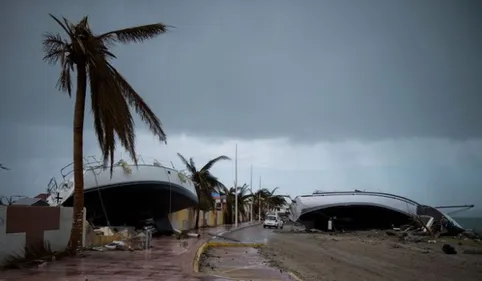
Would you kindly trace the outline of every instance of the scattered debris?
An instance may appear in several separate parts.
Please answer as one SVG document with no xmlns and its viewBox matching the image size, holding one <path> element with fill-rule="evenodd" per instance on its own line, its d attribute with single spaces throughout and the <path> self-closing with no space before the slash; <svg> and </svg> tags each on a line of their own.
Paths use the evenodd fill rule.
<svg viewBox="0 0 482 281">
<path fill-rule="evenodd" d="M 463 251 L 463 254 L 481 255 L 482 255 L 482 249 L 477 249 L 471 248 L 473 249 L 467 249 Z"/>
<path fill-rule="evenodd" d="M 198 233 L 193 233 L 189 232 L 188 234 L 187 232 L 187 236 L 197 238 L 201 237 L 200 236 L 200 234 Z"/>
<path fill-rule="evenodd" d="M 90 248 L 90 249 L 96 251 L 116 250 L 121 251 L 127 250 L 132 251 L 143 250 L 150 247 L 150 239 L 152 239 L 152 233 L 156 231 L 151 227 L 146 227 L 142 229 L 135 230 L 135 227 L 101 227 L 94 229 L 95 235 Z"/>
<path fill-rule="evenodd" d="M 442 247 L 442 251 L 446 254 L 451 254 L 449 255 L 456 254 L 457 254 L 457 252 L 454 247 L 448 244 L 444 244 Z"/>
<path fill-rule="evenodd" d="M 182 231 L 175 229 L 173 235 L 174 236 L 179 240 L 182 239 L 186 239 L 190 237 L 199 238 L 200 236 L 200 234 L 199 233 L 195 233 L 187 231 Z"/>
<path fill-rule="evenodd" d="M 388 236 L 398 236 L 398 234 L 395 230 L 395 229 L 393 230 L 387 230 L 386 233 Z"/>
<path fill-rule="evenodd" d="M 125 250 L 125 243 L 122 241 L 114 241 L 104 246 L 106 249 L 111 250 Z"/>
<path fill-rule="evenodd" d="M 42 245 L 31 245 L 25 248 L 25 252 L 19 252 L 9 256 L 3 261 L 0 267 L 0 271 L 4 269 L 19 269 L 35 267 L 42 267 L 46 266 L 49 262 L 53 262 L 65 256 L 67 252 L 57 252 L 52 250 L 50 244 L 47 242 Z"/>
</svg>

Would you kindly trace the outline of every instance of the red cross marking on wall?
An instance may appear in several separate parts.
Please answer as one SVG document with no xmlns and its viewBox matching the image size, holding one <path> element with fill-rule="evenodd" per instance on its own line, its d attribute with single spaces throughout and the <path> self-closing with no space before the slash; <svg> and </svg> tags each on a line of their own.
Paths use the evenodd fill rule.
<svg viewBox="0 0 482 281">
<path fill-rule="evenodd" d="M 25 233 L 26 237 L 26 243 L 25 247 L 42 247 L 44 244 L 44 231 L 49 230 L 58 230 L 60 225 L 60 207 L 28 206 L 8 206 L 6 218 L 6 233 Z"/>
</svg>

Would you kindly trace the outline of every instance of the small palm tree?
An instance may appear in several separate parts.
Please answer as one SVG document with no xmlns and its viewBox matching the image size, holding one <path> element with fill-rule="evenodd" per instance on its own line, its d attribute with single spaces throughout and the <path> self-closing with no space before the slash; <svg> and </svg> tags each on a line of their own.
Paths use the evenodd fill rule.
<svg viewBox="0 0 482 281">
<path fill-rule="evenodd" d="M 285 197 L 281 195 L 276 195 L 275 193 L 278 189 L 278 186 L 271 190 L 271 191 L 267 189 L 265 191 L 265 203 L 271 208 L 278 208 L 282 206 L 287 203 L 286 202 Z"/>
<path fill-rule="evenodd" d="M 236 191 L 238 194 L 238 215 L 241 215 L 242 217 L 246 217 L 249 211 L 248 204 L 253 196 L 250 192 L 248 184 L 244 184 L 244 185 L 235 189 L 234 187 L 229 188 L 223 187 L 222 189 L 218 189 L 218 191 L 221 195 L 226 196 L 226 202 L 227 206 L 226 215 L 225 213 L 227 223 L 230 224 L 234 223 L 235 219 L 236 199 Z"/>
<path fill-rule="evenodd" d="M 94 34 L 88 23 L 88 18 L 84 17 L 79 23 L 73 24 L 64 17 L 62 21 L 50 14 L 68 36 L 64 38 L 58 33 L 47 33 L 44 38 L 43 43 L 45 54 L 44 60 L 52 64 L 60 63 L 61 70 L 57 85 L 60 90 L 72 95 L 72 72 L 76 71 L 76 85 L 73 142 L 74 182 L 74 219 L 68 249 L 71 254 L 81 253 L 82 247 L 83 215 L 84 202 L 83 155 L 83 139 L 84 117 L 87 85 L 89 81 L 91 96 L 91 107 L 94 118 L 94 127 L 103 156 L 104 166 L 110 161 L 110 168 L 111 176 L 114 163 L 114 153 L 116 145 L 116 136 L 120 143 L 129 153 L 136 165 L 135 138 L 134 121 L 129 108 L 133 108 L 143 121 L 147 123 L 152 133 L 158 137 L 160 141 L 165 142 L 166 136 L 157 117 L 140 96 L 119 72 L 111 65 L 111 60 L 116 58 L 109 48 L 117 43 L 141 42 L 155 37 L 166 32 L 167 26 L 160 23 L 117 30 L 101 34 Z"/>
<path fill-rule="evenodd" d="M 254 208 L 253 206 L 254 212 L 259 216 L 263 216 L 261 215 L 270 209 L 282 207 L 286 202 L 285 198 L 281 195 L 277 195 L 274 193 L 278 190 L 278 186 L 275 189 L 269 190 L 265 188 L 259 190 L 253 195 L 254 203 Z M 261 208 L 261 213 L 258 212 Z"/>
<path fill-rule="evenodd" d="M 210 171 L 210 170 L 218 161 L 223 160 L 230 160 L 230 158 L 226 156 L 220 156 L 211 160 L 206 164 L 198 171 L 194 162 L 193 158 L 190 158 L 188 162 L 185 157 L 179 153 L 177 154 L 186 167 L 190 177 L 194 184 L 198 198 L 199 203 L 196 208 L 195 223 L 195 229 L 199 229 L 199 218 L 200 210 L 206 211 L 215 208 L 215 203 L 211 193 L 215 192 L 217 189 L 225 187 Z"/>
</svg>

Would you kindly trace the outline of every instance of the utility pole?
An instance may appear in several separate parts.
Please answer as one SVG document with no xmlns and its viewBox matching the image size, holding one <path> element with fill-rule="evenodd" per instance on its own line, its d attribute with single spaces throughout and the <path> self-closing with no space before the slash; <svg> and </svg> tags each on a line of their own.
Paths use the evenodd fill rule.
<svg viewBox="0 0 482 281">
<path fill-rule="evenodd" d="M 258 214 L 259 216 L 258 220 L 260 223 L 261 219 L 261 201 L 260 192 L 258 192 L 258 202 L 259 212 Z M 262 190 L 261 189 L 261 175 L 259 178 L 259 187 L 258 191 Z"/>
<path fill-rule="evenodd" d="M 237 187 L 238 183 L 237 178 L 237 158 L 238 150 L 238 146 L 236 143 L 235 154 L 235 179 L 234 183 L 235 187 L 234 186 L 235 194 L 235 227 L 239 226 L 238 225 L 238 191 Z"/>
<path fill-rule="evenodd" d="M 251 201 L 250 214 L 250 222 L 254 221 L 253 220 L 253 209 L 254 199 L 255 198 L 251 197 Z M 253 172 L 253 167 L 251 163 L 250 170 L 250 187 L 252 195 L 253 195 L 252 189 L 253 185 L 251 184 L 253 184 L 252 180 Z"/>
</svg>

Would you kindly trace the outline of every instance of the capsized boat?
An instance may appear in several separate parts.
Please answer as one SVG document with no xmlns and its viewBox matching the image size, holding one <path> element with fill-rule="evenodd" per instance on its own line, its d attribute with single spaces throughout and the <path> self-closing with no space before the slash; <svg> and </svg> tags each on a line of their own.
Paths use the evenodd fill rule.
<svg viewBox="0 0 482 281">
<path fill-rule="evenodd" d="M 346 229 L 387 229 L 411 223 L 415 215 L 427 219 L 426 223 L 431 223 L 445 221 L 446 229 L 454 234 L 463 232 L 464 228 L 451 217 L 435 208 L 425 205 L 420 204 L 413 200 L 393 194 L 377 192 L 356 191 L 330 192 L 316 191 L 310 195 L 305 195 L 296 197 L 290 207 L 291 213 L 290 219 L 295 222 L 300 222 L 308 229 L 314 228 L 324 230 L 328 228 L 330 224 L 328 222 L 334 219 L 339 227 Z"/>
<path fill-rule="evenodd" d="M 84 158 L 84 204 L 87 211 L 86 219 L 94 225 L 107 226 L 138 226 L 145 220 L 154 219 L 157 230 L 161 232 L 169 232 L 173 230 L 168 218 L 168 214 L 196 205 L 198 201 L 196 191 L 192 182 L 185 174 L 170 167 L 163 165 L 155 159 L 149 164 L 140 156 L 137 167 L 122 160 L 116 163 L 113 169 L 112 178 L 110 172 L 110 167 L 106 167 L 93 156 Z M 73 170 L 73 162 L 61 169 L 62 183 L 58 184 L 55 178 L 52 178 L 48 186 L 49 196 L 46 201 L 52 206 L 72 206 L 74 185 Z"/>
</svg>

